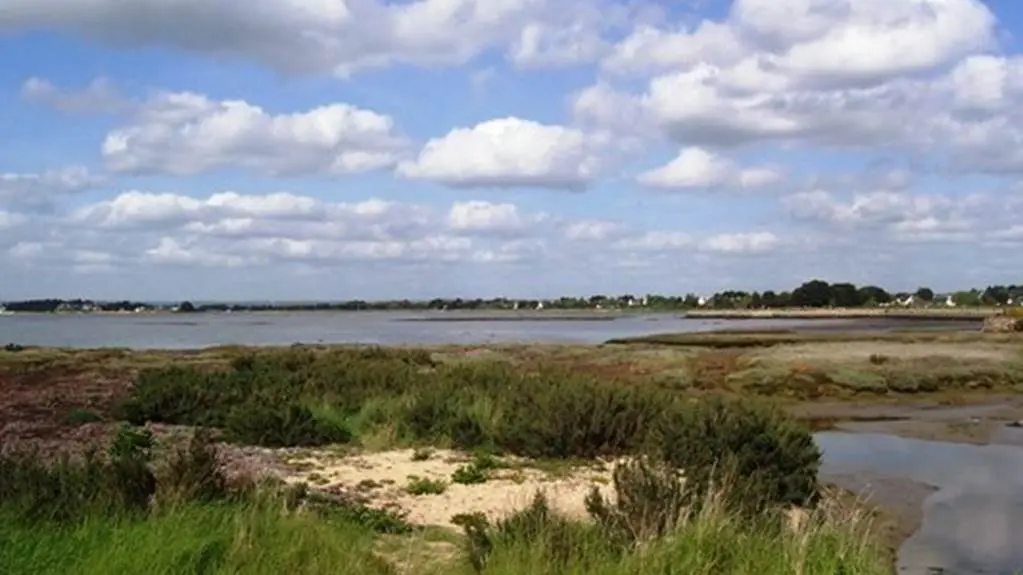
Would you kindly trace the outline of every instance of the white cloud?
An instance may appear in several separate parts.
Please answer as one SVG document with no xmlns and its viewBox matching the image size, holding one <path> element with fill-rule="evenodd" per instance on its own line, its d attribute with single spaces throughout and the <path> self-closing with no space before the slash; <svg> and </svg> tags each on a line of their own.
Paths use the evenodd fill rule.
<svg viewBox="0 0 1023 575">
<path fill-rule="evenodd" d="M 343 103 L 325 105 L 304 112 L 272 114 L 258 106 L 239 100 L 216 101 L 196 93 L 163 93 L 142 104 L 127 125 L 111 131 L 103 142 L 102 151 L 108 167 L 115 172 L 189 175 L 230 167 L 245 168 L 272 175 L 311 173 L 342 175 L 374 170 L 394 165 L 406 144 L 389 116 Z"/>
<path fill-rule="evenodd" d="M 957 196 L 934 193 L 927 194 L 904 191 L 881 190 L 840 195 L 822 190 L 791 194 L 783 199 L 783 204 L 796 219 L 818 225 L 827 230 L 844 234 L 856 233 L 862 242 L 892 241 L 911 242 L 961 242 L 978 240 L 1023 215 L 1023 211 L 982 194 L 973 194 Z"/>
<path fill-rule="evenodd" d="M 780 169 L 768 166 L 743 168 L 713 152 L 697 147 L 687 147 L 682 150 L 677 157 L 666 165 L 639 174 L 637 181 L 644 185 L 657 188 L 668 189 L 717 188 L 724 187 L 745 189 L 763 187 L 781 182 L 785 178 Z"/>
<path fill-rule="evenodd" d="M 951 158 L 959 169 L 1013 172 L 1023 171 L 1023 154 L 1016 153 L 1023 138 L 1023 119 L 1011 105 L 1023 95 L 1023 68 L 1014 58 L 988 54 L 997 47 L 995 15 L 979 0 L 804 1 L 736 0 L 724 21 L 703 21 L 696 26 L 642 25 L 620 40 L 601 63 L 604 70 L 614 75 L 648 77 L 645 88 L 638 91 L 605 78 L 577 94 L 573 106 L 576 117 L 632 137 L 635 125 L 656 126 L 658 132 L 684 145 L 729 146 L 779 141 L 849 148 L 899 148 L 920 154 Z M 630 120 L 622 121 L 614 112 L 621 109 Z"/>
<path fill-rule="evenodd" d="M 398 174 L 408 178 L 434 181 L 453 187 L 538 187 L 568 189 L 581 189 L 596 176 L 600 167 L 599 152 L 602 142 L 579 130 L 557 125 L 546 125 L 513 117 L 485 121 L 470 128 L 456 128 L 443 137 L 432 139 L 426 143 L 416 160 L 402 163 L 398 168 Z"/>
<path fill-rule="evenodd" d="M 286 72 L 307 74 L 329 72 L 345 75 L 364 69 L 404 63 L 422 65 L 459 65 L 490 49 L 514 48 L 513 59 L 533 65 L 544 59 L 556 63 L 574 53 L 580 58 L 592 49 L 578 47 L 594 43 L 600 34 L 626 23 L 635 12 L 610 1 L 574 0 L 441 0 L 339 2 L 327 0 L 284 0 L 265 5 L 258 10 L 231 0 L 135 0 L 129 6 L 107 0 L 51 0 L 44 5 L 32 0 L 8 0 L 0 17 L 0 30 L 43 29 L 63 31 L 118 48 L 162 46 L 215 57 L 254 60 Z M 566 37 L 557 30 L 573 26 L 579 29 Z M 526 28 L 537 32 L 524 35 Z"/>
<path fill-rule="evenodd" d="M 739 233 L 730 233 L 715 235 L 705 239 L 701 244 L 701 248 L 707 251 L 725 254 L 762 254 L 778 248 L 781 242 L 778 236 L 773 233 L 764 231 L 765 232 Z"/>
<path fill-rule="evenodd" d="M 0 208 L 7 208 L 22 211 L 50 210 L 61 197 L 92 189 L 103 183 L 103 178 L 90 172 L 87 168 L 80 166 L 69 166 L 59 169 L 50 170 L 40 173 L 0 173 Z"/>
<path fill-rule="evenodd" d="M 474 200 L 473 201 L 457 202 L 452 205 L 447 215 L 447 225 L 453 230 L 460 232 L 491 234 L 521 234 L 547 218 L 546 214 L 522 215 L 516 205 L 508 203 L 493 203 L 484 201 Z"/>
<path fill-rule="evenodd" d="M 599 242 L 612 239 L 625 233 L 626 231 L 623 225 L 617 222 L 598 220 L 584 220 L 568 224 L 564 229 L 563 235 L 568 241 L 589 242 Z"/>
<path fill-rule="evenodd" d="M 97 78 L 93 80 L 84 88 L 78 91 L 60 89 L 49 81 L 38 77 L 32 77 L 24 82 L 21 89 L 22 98 L 31 102 L 52 107 L 62 112 L 70 114 L 83 113 L 93 113 L 110 114 L 125 111 L 130 105 L 128 101 L 123 98 L 110 80 L 106 78 Z"/>
</svg>

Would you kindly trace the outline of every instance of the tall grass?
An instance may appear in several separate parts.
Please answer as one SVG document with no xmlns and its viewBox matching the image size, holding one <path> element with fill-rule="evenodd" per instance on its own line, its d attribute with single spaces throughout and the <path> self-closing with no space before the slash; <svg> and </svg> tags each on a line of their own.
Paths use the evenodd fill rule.
<svg viewBox="0 0 1023 575">
<path fill-rule="evenodd" d="M 0 574 L 140 574 L 245 573 L 275 575 L 283 573 L 314 574 L 341 572 L 357 575 L 383 575 L 391 572 L 388 566 L 373 553 L 374 533 L 355 523 L 328 521 L 310 513 L 286 512 L 276 505 L 247 503 L 185 504 L 145 518 L 94 514 L 75 524 L 40 523 L 30 526 L 20 525 L 0 510 Z"/>
<path fill-rule="evenodd" d="M 479 517 L 462 518 L 467 533 L 470 564 L 474 573 L 498 575 L 626 574 L 767 575 L 888 575 L 892 569 L 892 554 L 878 542 L 871 517 L 836 494 L 828 494 L 814 510 L 770 513 L 754 517 L 736 515 L 727 503 L 731 496 L 725 489 L 709 492 L 701 505 L 685 507 L 660 529 L 647 531 L 642 538 L 623 538 L 602 519 L 593 524 L 568 520 L 552 512 L 541 495 L 528 508 L 492 526 Z"/>
</svg>

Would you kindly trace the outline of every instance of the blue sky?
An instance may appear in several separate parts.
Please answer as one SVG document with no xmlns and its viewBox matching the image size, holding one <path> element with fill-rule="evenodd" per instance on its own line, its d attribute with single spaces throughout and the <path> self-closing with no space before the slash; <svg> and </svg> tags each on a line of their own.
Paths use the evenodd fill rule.
<svg viewBox="0 0 1023 575">
<path fill-rule="evenodd" d="M 811 277 L 908 289 L 927 284 L 939 290 L 1017 282 L 1023 237 L 1023 152 L 1023 60 L 1018 55 L 1021 18 L 1004 0 L 748 0 L 672 3 L 635 0 L 277 0 L 258 10 L 224 0 L 50 0 L 7 0 L 0 25 L 0 300 L 42 296 L 159 299 L 320 299 L 668 292 L 789 288 Z"/>
</svg>

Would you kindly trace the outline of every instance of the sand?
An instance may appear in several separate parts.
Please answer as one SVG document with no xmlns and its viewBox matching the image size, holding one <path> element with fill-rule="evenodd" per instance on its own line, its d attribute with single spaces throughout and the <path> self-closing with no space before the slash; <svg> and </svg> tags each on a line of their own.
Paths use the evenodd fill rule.
<svg viewBox="0 0 1023 575">
<path fill-rule="evenodd" d="M 565 468 L 552 472 L 530 467 L 523 461 L 511 461 L 509 468 L 492 470 L 486 483 L 466 485 L 451 482 L 452 473 L 471 459 L 466 455 L 455 451 L 437 450 L 426 461 L 413 461 L 414 450 L 408 449 L 346 456 L 322 452 L 314 452 L 290 459 L 286 463 L 296 471 L 285 479 L 292 483 L 304 482 L 315 488 L 340 488 L 357 491 L 368 499 L 371 506 L 397 508 L 405 512 L 410 523 L 457 528 L 451 521 L 452 516 L 482 511 L 490 520 L 503 518 L 529 505 L 537 490 L 545 493 L 552 508 L 570 517 L 582 519 L 587 516 L 583 499 L 595 486 L 607 497 L 612 496 L 611 465 L 588 467 Z M 447 482 L 446 490 L 439 494 L 411 495 L 405 490 L 411 476 Z"/>
</svg>

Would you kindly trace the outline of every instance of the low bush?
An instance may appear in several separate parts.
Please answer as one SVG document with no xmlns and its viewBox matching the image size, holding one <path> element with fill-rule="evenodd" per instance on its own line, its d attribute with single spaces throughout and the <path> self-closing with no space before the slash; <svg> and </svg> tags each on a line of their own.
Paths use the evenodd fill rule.
<svg viewBox="0 0 1023 575">
<path fill-rule="evenodd" d="M 750 401 L 711 399 L 668 411 L 652 430 L 651 447 L 654 455 L 660 460 L 685 472 L 688 505 L 698 505 L 711 491 L 716 490 L 715 479 L 734 481 L 727 505 L 753 512 L 775 505 L 806 505 L 812 503 L 817 494 L 817 474 L 821 455 L 808 428 L 773 406 Z"/>
<path fill-rule="evenodd" d="M 67 454 L 52 462 L 47 462 L 36 453 L 28 452 L 7 453 L 0 457 L 0 502 L 7 514 L 29 522 L 60 521 L 78 521 L 92 513 L 132 513 L 146 510 L 156 489 L 156 480 L 149 466 L 151 456 L 152 438 L 148 432 L 122 429 L 105 455 L 91 450 L 76 460 Z"/>
<path fill-rule="evenodd" d="M 157 473 L 156 500 L 162 505 L 177 505 L 198 502 L 209 502 L 225 499 L 230 495 L 226 479 L 221 470 L 216 449 L 209 432 L 200 428 L 195 433 L 186 447 L 179 447 L 171 452 L 162 468 Z"/>
<path fill-rule="evenodd" d="M 616 496 L 611 500 L 606 499 L 597 487 L 593 488 L 586 498 L 585 503 L 588 512 L 604 530 L 608 538 L 621 544 L 629 545 L 665 536 L 674 530 L 682 519 L 689 502 L 686 491 L 687 485 L 682 471 L 669 465 L 653 462 L 644 456 L 630 461 L 621 462 L 613 471 L 613 479 Z"/>
<path fill-rule="evenodd" d="M 435 480 L 427 478 L 418 477 L 413 475 L 408 478 L 409 481 L 405 489 L 410 495 L 432 495 L 441 494 L 445 492 L 447 488 L 447 483 L 442 480 Z"/>
</svg>

